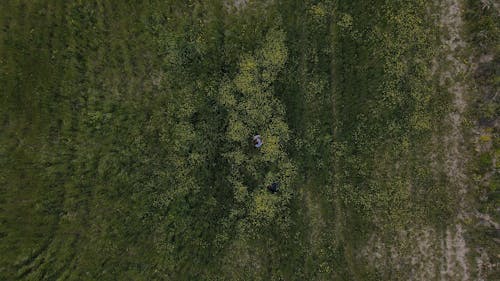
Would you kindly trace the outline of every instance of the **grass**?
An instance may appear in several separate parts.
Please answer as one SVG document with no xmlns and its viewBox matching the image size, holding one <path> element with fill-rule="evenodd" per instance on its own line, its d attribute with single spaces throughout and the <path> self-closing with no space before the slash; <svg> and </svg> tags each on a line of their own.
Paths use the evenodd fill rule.
<svg viewBox="0 0 500 281">
<path fill-rule="evenodd" d="M 11 280 L 391 280 L 406 279 L 410 266 L 401 261 L 399 271 L 388 257 L 383 267 L 371 263 L 363 253 L 370 238 L 378 236 L 387 247 L 383 254 L 386 258 L 393 244 L 402 255 L 407 250 L 401 241 L 392 241 L 400 231 L 429 225 L 443 231 L 456 212 L 457 203 L 444 170 L 443 144 L 435 144 L 448 131 L 443 121 L 450 110 L 450 98 L 430 70 L 439 48 L 439 32 L 423 1 L 376 1 L 372 3 L 331 1 L 252 1 L 240 12 L 228 12 L 223 1 L 151 1 L 139 4 L 135 1 L 101 1 L 66 2 L 48 1 L 4 1 L 0 6 L 0 85 L 3 90 L 0 106 L 0 250 L 0 279 Z M 290 140 L 281 142 L 258 155 L 231 138 L 231 125 L 252 126 L 254 120 L 244 120 L 250 109 L 232 105 L 225 87 L 244 104 L 276 107 L 269 112 L 285 121 L 275 128 L 290 132 Z M 268 203 L 257 179 L 272 177 L 259 161 L 272 154 L 280 156 L 282 167 L 274 167 L 274 162 L 266 160 L 273 173 L 284 177 L 295 174 L 287 191 L 278 196 L 272 223 L 265 224 L 255 216 L 258 202 Z M 266 49 L 283 31 L 286 60 L 279 68 L 266 61 L 259 62 L 259 56 L 279 60 L 280 43 Z M 267 76 L 241 70 L 252 55 Z M 248 85 L 260 85 L 262 100 L 245 99 L 241 92 L 256 90 Z M 235 179 L 248 187 L 242 196 L 234 186 Z M 491 154 L 485 154 L 480 169 L 486 171 Z M 238 161 L 252 166 L 238 167 Z M 432 155 L 436 165 L 428 165 Z"/>
<path fill-rule="evenodd" d="M 471 102 L 471 106 L 468 112 L 469 126 L 482 135 L 478 136 L 472 135 L 467 139 L 467 147 L 473 157 L 468 166 L 468 171 L 475 187 L 469 198 L 475 209 L 484 216 L 489 216 L 495 223 L 499 219 L 494 206 L 498 206 L 498 177 L 495 173 L 495 168 L 492 162 L 497 161 L 498 153 L 498 128 L 494 123 L 497 118 L 494 112 L 498 112 L 498 103 L 493 93 L 497 83 L 494 69 L 498 67 L 498 14 L 493 9 L 484 7 L 473 1 L 466 1 L 465 9 L 466 39 L 470 46 L 468 50 L 471 60 L 479 64 L 471 73 L 471 78 L 474 82 L 475 97 Z M 493 253 L 498 252 L 498 245 L 493 242 L 494 232 L 494 226 L 488 224 L 482 219 L 476 217 L 471 219 L 469 229 L 471 243 L 482 249 L 486 255 L 491 256 L 491 264 L 498 264 L 498 258 Z M 482 278 L 492 278 L 498 274 L 498 270 L 492 270 L 484 273 Z M 485 56 L 490 56 L 491 60 L 483 60 Z"/>
</svg>

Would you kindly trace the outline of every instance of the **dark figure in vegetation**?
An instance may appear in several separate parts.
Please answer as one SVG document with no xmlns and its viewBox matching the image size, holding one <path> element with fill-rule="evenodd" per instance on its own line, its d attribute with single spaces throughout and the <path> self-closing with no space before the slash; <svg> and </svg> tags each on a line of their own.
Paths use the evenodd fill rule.
<svg viewBox="0 0 500 281">
<path fill-rule="evenodd" d="M 256 148 L 260 148 L 262 146 L 263 142 L 260 135 L 254 135 L 252 141 L 253 139 L 253 144 Z"/>
<path fill-rule="evenodd" d="M 272 193 L 276 193 L 279 189 L 279 184 L 275 182 L 275 183 L 270 184 L 272 185 L 267 186 L 267 189 Z"/>
</svg>

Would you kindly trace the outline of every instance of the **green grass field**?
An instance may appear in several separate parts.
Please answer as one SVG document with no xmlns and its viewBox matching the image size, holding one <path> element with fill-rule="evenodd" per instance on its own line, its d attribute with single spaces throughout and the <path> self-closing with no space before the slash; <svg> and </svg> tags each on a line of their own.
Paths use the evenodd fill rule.
<svg viewBox="0 0 500 281">
<path fill-rule="evenodd" d="M 451 0 L 353 1 L 323 0 L 227 1 L 223 0 L 73 1 L 41 0 L 3 0 L 0 9 L 0 280 L 430 280 L 495 280 L 500 272 L 498 165 L 499 148 L 498 133 L 499 10 L 494 1 Z M 261 149 L 252 148 L 250 137 L 258 132 L 265 141 Z M 272 182 L 280 182 L 280 192 L 273 194 L 265 189 Z"/>
</svg>

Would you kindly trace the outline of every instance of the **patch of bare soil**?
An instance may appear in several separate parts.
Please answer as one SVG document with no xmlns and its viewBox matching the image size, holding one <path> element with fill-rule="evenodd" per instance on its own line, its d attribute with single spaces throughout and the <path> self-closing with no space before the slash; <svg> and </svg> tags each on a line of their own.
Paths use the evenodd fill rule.
<svg viewBox="0 0 500 281">
<path fill-rule="evenodd" d="M 441 26 L 445 37 L 443 41 L 445 50 L 444 51 L 448 54 L 445 61 L 448 65 L 441 77 L 441 84 L 444 85 L 448 83 L 450 92 L 453 96 L 453 109 L 448 119 L 451 129 L 447 137 L 445 137 L 444 142 L 447 148 L 445 165 L 450 184 L 450 193 L 454 190 L 458 191 L 460 211 L 454 226 L 448 227 L 442 248 L 444 254 L 445 264 L 442 268 L 441 272 L 441 280 L 470 280 L 470 270 L 467 259 L 467 255 L 470 251 L 465 241 L 464 236 L 465 230 L 463 224 L 463 220 L 467 218 L 468 208 L 466 201 L 466 195 L 468 191 L 468 181 L 465 172 L 465 166 L 467 162 L 466 150 L 464 146 L 464 139 L 462 126 L 463 120 L 463 116 L 467 106 L 467 100 L 465 95 L 470 92 L 470 88 L 463 79 L 467 73 L 468 67 L 460 53 L 466 44 L 461 35 L 463 29 L 462 10 L 463 3 L 459 0 L 446 0 L 441 2 L 442 11 Z"/>
<path fill-rule="evenodd" d="M 225 4 L 226 8 L 230 9 L 234 9 L 234 10 L 238 11 L 244 8 L 248 4 L 249 0 L 228 0 L 224 2 L 226 3 Z"/>
</svg>

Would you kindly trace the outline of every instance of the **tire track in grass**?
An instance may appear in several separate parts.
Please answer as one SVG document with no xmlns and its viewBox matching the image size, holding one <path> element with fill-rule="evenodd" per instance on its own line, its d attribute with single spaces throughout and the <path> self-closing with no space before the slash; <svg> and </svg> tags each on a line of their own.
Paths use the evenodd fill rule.
<svg viewBox="0 0 500 281">
<path fill-rule="evenodd" d="M 334 153 L 333 153 L 331 166 L 332 170 L 330 177 L 333 191 L 333 201 L 332 199 L 335 226 L 333 231 L 335 235 L 336 242 L 343 250 L 343 259 L 347 266 L 347 268 L 335 272 L 340 276 L 342 276 L 346 274 L 355 280 L 361 279 L 356 270 L 352 247 L 350 243 L 346 238 L 347 228 L 346 216 L 340 193 L 341 192 L 337 178 L 341 169 L 340 164 Z M 332 22 L 330 28 L 332 49 L 335 50 L 332 54 L 332 58 L 330 63 L 331 73 L 330 77 L 329 77 L 332 89 L 332 100 L 331 115 L 333 119 L 331 131 L 332 133 L 332 140 L 334 144 L 338 139 L 338 129 L 342 122 L 337 109 L 344 107 L 340 103 L 338 98 L 341 90 L 340 81 L 339 77 L 341 77 L 338 68 L 336 57 L 336 50 L 341 48 L 339 40 L 341 40 L 339 35 L 340 31 L 337 23 Z M 334 151 L 337 149 L 333 144 L 330 149 Z M 335 10 L 335 14 L 337 13 L 338 7 Z M 338 19 L 335 15 L 333 19 Z"/>
<path fill-rule="evenodd" d="M 467 259 L 469 250 L 464 238 L 465 230 L 463 221 L 467 218 L 468 208 L 466 200 L 468 189 L 468 182 L 465 167 L 467 160 L 462 124 L 464 120 L 463 116 L 467 106 L 467 99 L 466 94 L 470 89 L 463 80 L 467 70 L 467 66 L 464 62 L 461 53 L 462 49 L 466 47 L 466 43 L 462 38 L 461 33 L 464 28 L 462 17 L 463 2 L 459 0 L 445 0 L 438 3 L 442 12 L 441 17 L 442 41 L 446 55 L 444 62 L 447 66 L 441 74 L 440 81 L 441 86 L 449 85 L 448 90 L 453 96 L 452 111 L 449 115 L 447 121 L 450 126 L 450 132 L 443 140 L 446 145 L 445 169 L 450 185 L 450 192 L 458 192 L 459 212 L 454 225 L 447 228 L 445 236 L 441 246 L 444 256 L 444 263 L 441 268 L 440 276 L 442 280 L 470 280 L 470 271 Z"/>
</svg>

